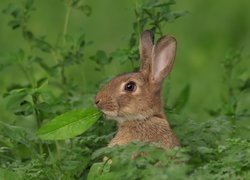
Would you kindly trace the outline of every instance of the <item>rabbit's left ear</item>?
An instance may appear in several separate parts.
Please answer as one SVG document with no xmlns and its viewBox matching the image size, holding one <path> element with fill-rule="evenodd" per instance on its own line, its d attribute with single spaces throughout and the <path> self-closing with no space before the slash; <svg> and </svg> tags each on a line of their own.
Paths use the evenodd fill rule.
<svg viewBox="0 0 250 180">
<path fill-rule="evenodd" d="M 176 52 L 176 47 L 177 45 L 176 40 L 174 37 L 170 36 L 162 36 L 164 37 L 160 38 L 156 44 L 153 49 L 152 58 L 151 70 L 150 77 L 153 83 L 162 83 L 165 78 L 171 71 L 174 63 Z"/>
<path fill-rule="evenodd" d="M 140 70 L 144 72 L 149 73 L 150 69 L 151 60 L 152 56 L 152 51 L 154 43 L 154 37 L 153 32 L 149 30 L 145 30 L 141 35 L 139 48 L 140 50 L 140 62 L 141 60 Z"/>
</svg>

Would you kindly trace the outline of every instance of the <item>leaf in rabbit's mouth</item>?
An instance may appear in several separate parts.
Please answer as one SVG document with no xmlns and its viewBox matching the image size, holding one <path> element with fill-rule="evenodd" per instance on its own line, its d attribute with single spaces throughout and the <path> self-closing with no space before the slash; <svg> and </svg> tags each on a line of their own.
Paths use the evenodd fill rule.
<svg viewBox="0 0 250 180">
<path fill-rule="evenodd" d="M 68 139 L 74 137 L 83 133 L 95 124 L 95 123 L 99 118 L 101 114 L 96 108 L 87 108 L 85 109 L 75 110 L 67 112 L 56 117 L 43 126 L 38 130 L 38 134 L 39 138 L 46 140 L 63 140 Z"/>
</svg>

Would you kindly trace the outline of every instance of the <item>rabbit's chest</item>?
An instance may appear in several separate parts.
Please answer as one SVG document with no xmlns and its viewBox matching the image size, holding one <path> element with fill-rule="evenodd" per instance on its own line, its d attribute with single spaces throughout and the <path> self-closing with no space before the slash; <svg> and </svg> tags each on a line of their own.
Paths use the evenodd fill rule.
<svg viewBox="0 0 250 180">
<path fill-rule="evenodd" d="M 119 127 L 118 131 L 116 135 L 112 140 L 109 145 L 110 147 L 116 145 L 121 145 L 130 143 L 132 141 L 138 140 L 142 141 L 151 142 L 157 142 L 165 144 L 168 144 L 172 142 L 173 135 L 172 132 L 167 123 L 164 122 L 160 124 L 158 123 L 154 123 L 148 122 L 146 123 L 142 121 L 143 122 L 134 122 L 130 124 L 129 123 Z"/>
</svg>

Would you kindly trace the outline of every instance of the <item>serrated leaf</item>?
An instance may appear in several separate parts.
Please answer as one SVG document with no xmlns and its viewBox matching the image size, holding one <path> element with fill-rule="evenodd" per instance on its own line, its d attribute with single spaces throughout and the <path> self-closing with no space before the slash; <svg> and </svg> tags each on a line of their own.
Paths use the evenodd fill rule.
<svg viewBox="0 0 250 180">
<path fill-rule="evenodd" d="M 70 111 L 58 116 L 46 124 L 38 130 L 38 137 L 45 140 L 61 140 L 68 139 L 81 134 L 94 125 L 94 123 L 98 120 L 100 116 L 100 112 L 93 108 L 89 108 L 89 109 Z"/>
</svg>

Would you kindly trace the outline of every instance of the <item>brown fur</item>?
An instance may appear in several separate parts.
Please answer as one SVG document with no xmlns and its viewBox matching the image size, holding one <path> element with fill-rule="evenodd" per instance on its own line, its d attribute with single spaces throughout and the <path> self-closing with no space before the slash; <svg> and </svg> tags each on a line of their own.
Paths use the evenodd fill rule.
<svg viewBox="0 0 250 180">
<path fill-rule="evenodd" d="M 101 109 L 107 118 L 115 120 L 118 122 L 118 131 L 116 135 L 109 144 L 109 146 L 126 144 L 134 140 L 138 140 L 150 142 L 162 143 L 162 146 L 166 148 L 171 148 L 179 145 L 178 141 L 171 129 L 165 117 L 163 109 L 163 103 L 161 94 L 163 81 L 170 72 L 172 68 L 175 56 L 176 44 L 176 40 L 170 36 L 164 36 L 153 46 L 153 39 L 151 31 L 145 31 L 142 35 L 140 45 L 141 67 L 139 72 L 125 74 L 116 77 L 107 83 L 96 95 L 95 100 L 97 107 Z M 130 81 L 136 82 L 136 90 L 133 92 L 128 92 L 124 90 L 124 85 Z"/>
<path fill-rule="evenodd" d="M 171 148 L 177 146 L 179 146 L 179 142 L 173 133 L 168 123 L 165 119 L 155 117 L 147 120 L 145 120 L 127 121 L 121 124 L 119 124 L 118 131 L 116 135 L 111 141 L 108 146 L 111 147 L 115 145 L 123 145 L 128 143 L 134 140 L 138 140 L 150 142 L 161 143 L 161 145 L 165 148 Z"/>
</svg>

